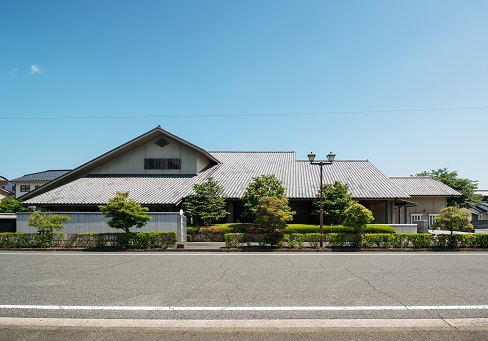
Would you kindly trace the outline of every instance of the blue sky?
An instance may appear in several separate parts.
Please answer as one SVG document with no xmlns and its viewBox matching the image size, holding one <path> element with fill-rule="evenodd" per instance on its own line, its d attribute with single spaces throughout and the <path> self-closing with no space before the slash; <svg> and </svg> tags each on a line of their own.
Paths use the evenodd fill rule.
<svg viewBox="0 0 488 341">
<path fill-rule="evenodd" d="M 209 151 L 296 151 L 298 159 L 304 159 L 311 150 L 321 159 L 332 150 L 339 159 L 369 159 L 388 176 L 408 176 L 421 171 L 447 167 L 463 177 L 479 181 L 479 188 L 488 189 L 486 145 L 488 102 L 488 1 L 413 0 L 397 1 L 254 0 L 114 1 L 4 1 L 0 6 L 0 120 L 2 141 L 0 175 L 9 178 L 50 169 L 72 169 L 160 125 L 164 129 Z"/>
</svg>

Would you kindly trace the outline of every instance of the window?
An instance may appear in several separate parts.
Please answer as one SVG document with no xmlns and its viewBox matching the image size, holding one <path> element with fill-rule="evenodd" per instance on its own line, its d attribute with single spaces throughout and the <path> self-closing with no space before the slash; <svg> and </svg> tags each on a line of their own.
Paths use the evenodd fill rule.
<svg viewBox="0 0 488 341">
<path fill-rule="evenodd" d="M 20 187 L 20 191 L 23 192 L 29 192 L 30 190 L 30 185 L 21 185 Z"/>
<path fill-rule="evenodd" d="M 176 169 L 181 169 L 181 159 L 174 158 L 166 159 L 148 158 L 144 159 L 144 169 L 169 169 L 167 170 Z"/>
<path fill-rule="evenodd" d="M 416 220 L 417 221 L 422 220 L 422 214 L 410 214 L 410 219 L 411 217 L 410 222 L 412 224 L 414 224 Z"/>
<path fill-rule="evenodd" d="M 434 218 L 437 216 L 439 216 L 439 214 L 429 214 L 428 217 L 429 224 L 429 228 L 431 227 L 434 222 Z"/>
</svg>

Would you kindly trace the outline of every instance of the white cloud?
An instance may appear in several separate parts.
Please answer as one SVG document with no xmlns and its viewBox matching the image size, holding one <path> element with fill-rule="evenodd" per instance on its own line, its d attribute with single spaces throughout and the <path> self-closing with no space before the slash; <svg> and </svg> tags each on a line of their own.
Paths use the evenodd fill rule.
<svg viewBox="0 0 488 341">
<path fill-rule="evenodd" d="M 32 66 L 31 64 L 30 74 L 37 74 L 41 73 L 41 70 L 39 66 L 34 64 Z"/>
</svg>

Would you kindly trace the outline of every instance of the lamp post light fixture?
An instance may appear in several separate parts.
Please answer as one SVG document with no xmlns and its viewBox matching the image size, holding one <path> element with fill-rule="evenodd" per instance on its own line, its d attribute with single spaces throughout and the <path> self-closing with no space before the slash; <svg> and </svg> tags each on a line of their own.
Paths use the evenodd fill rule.
<svg viewBox="0 0 488 341">
<path fill-rule="evenodd" d="M 320 167 L 320 190 L 319 188 L 320 196 L 320 233 L 322 236 L 323 232 L 323 189 L 322 191 L 323 185 L 323 166 L 332 164 L 334 160 L 336 155 L 331 152 L 327 155 L 327 161 L 314 161 L 315 159 L 316 154 L 312 153 L 308 153 L 308 158 L 311 165 L 319 165 Z M 321 238 L 320 243 L 320 247 L 323 248 L 323 238 Z"/>
</svg>

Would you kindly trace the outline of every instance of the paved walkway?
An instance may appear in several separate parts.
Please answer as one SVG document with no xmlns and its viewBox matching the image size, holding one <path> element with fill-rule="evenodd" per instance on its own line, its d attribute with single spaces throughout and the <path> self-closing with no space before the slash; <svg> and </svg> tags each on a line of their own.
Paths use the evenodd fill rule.
<svg viewBox="0 0 488 341">
<path fill-rule="evenodd" d="M 178 250 L 195 251 L 200 251 L 204 250 L 209 251 L 224 251 L 223 248 L 227 250 L 224 242 L 186 242 L 188 243 L 184 243 L 184 248 Z"/>
</svg>

